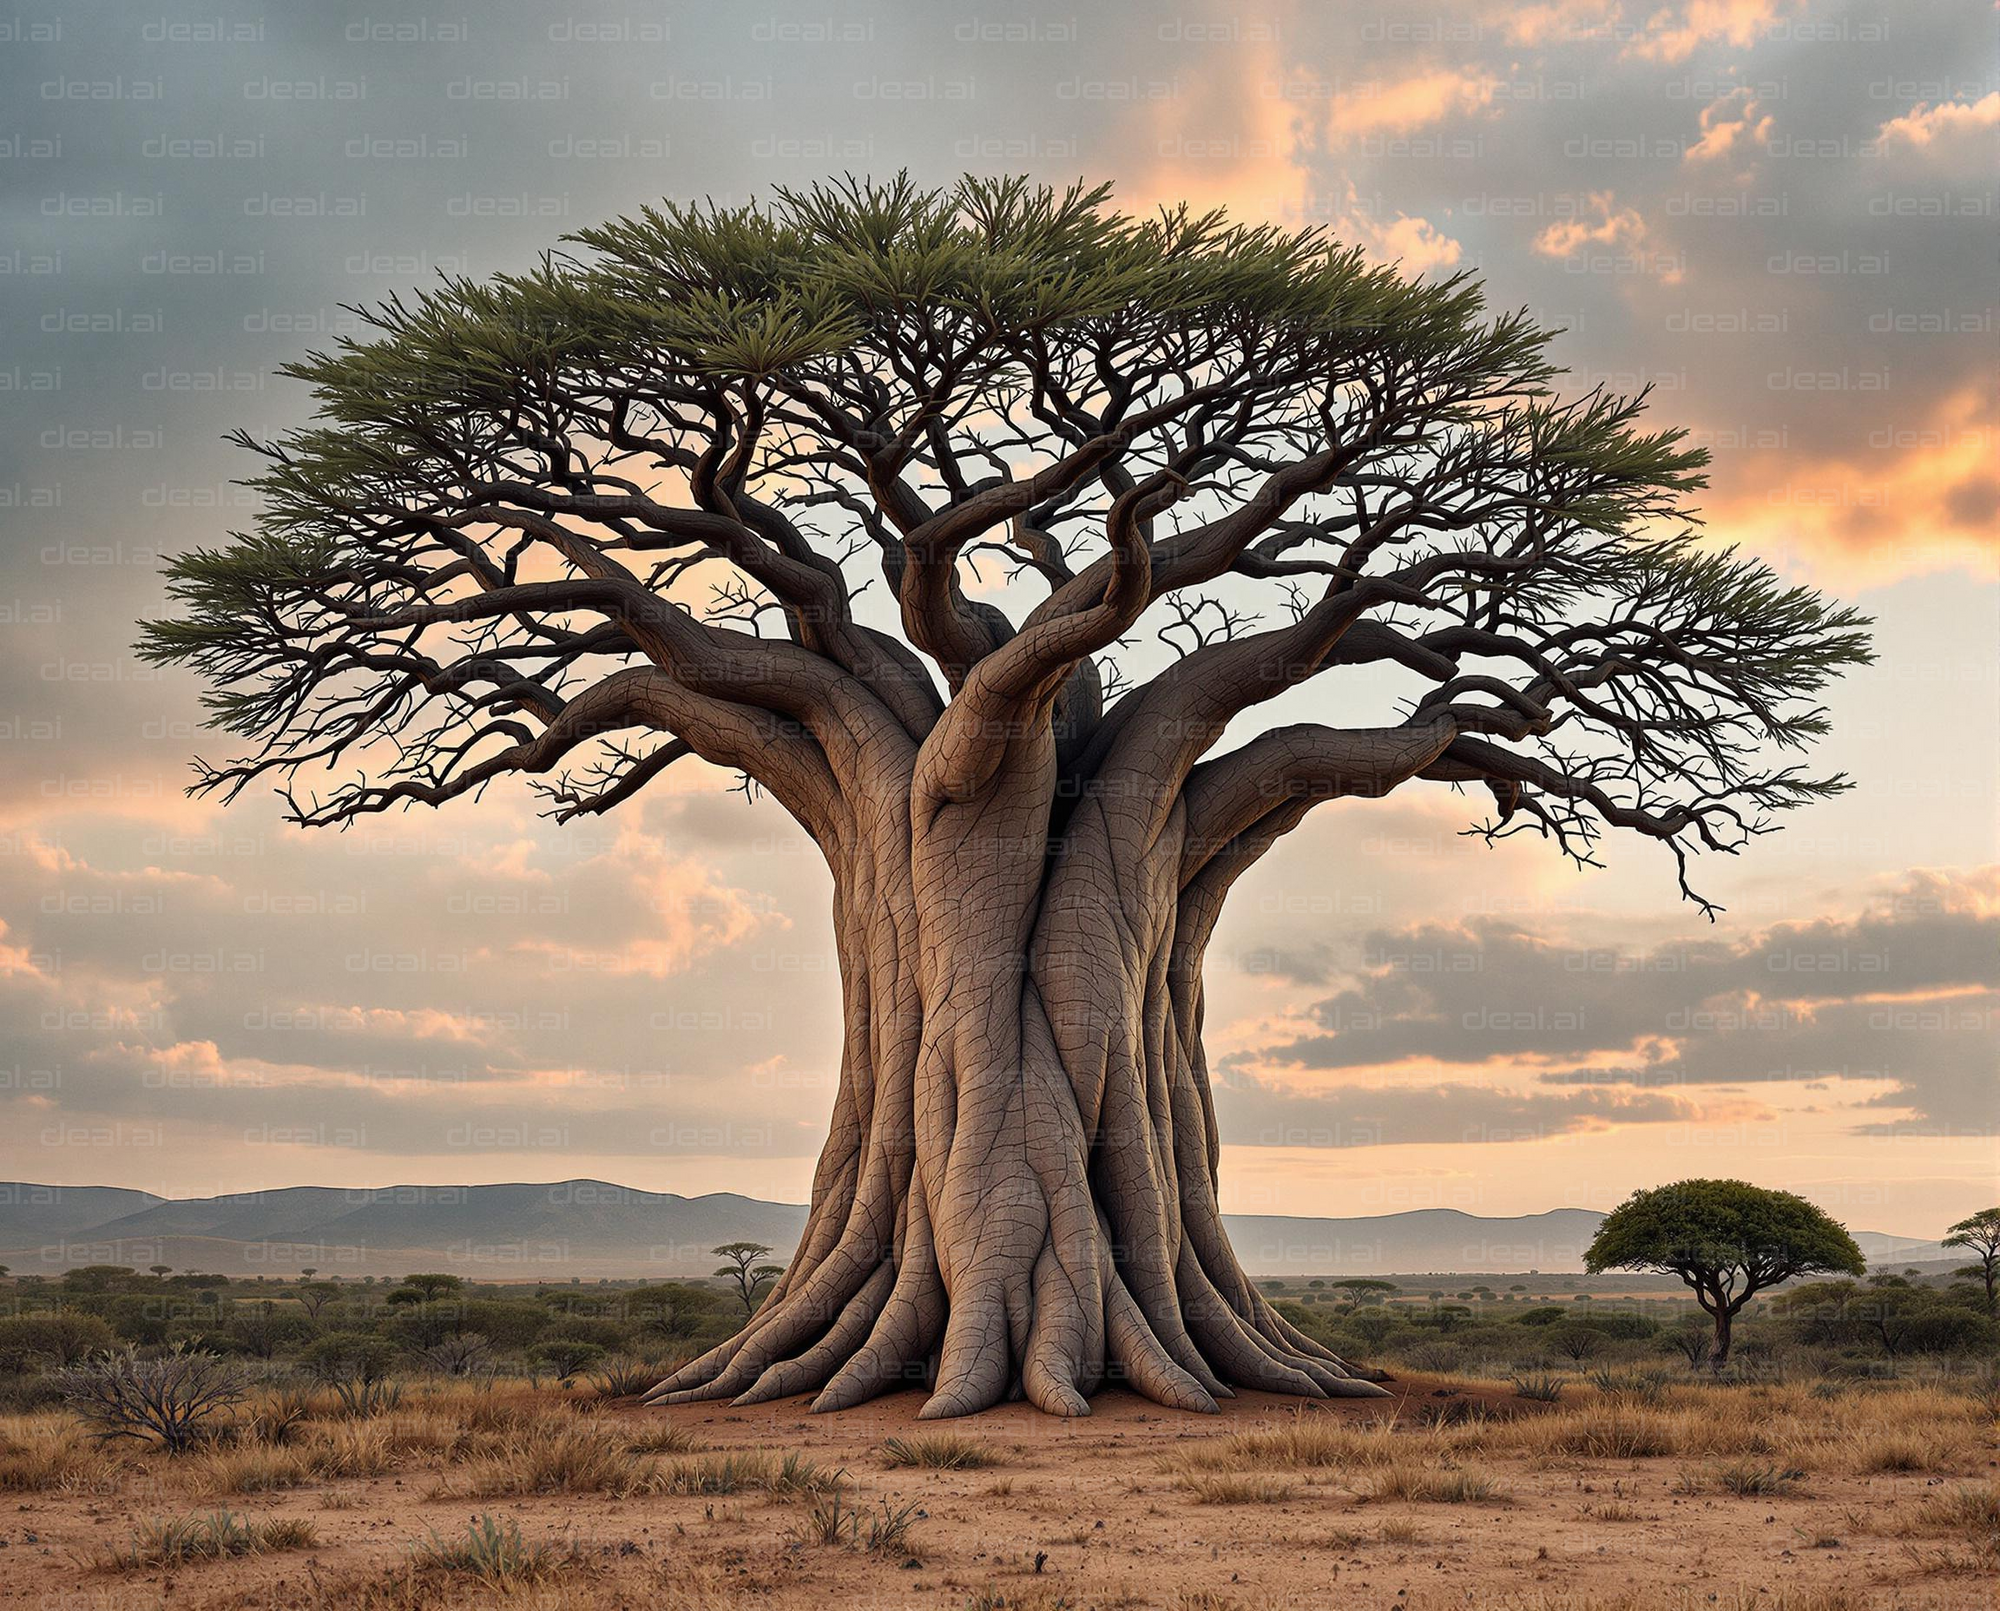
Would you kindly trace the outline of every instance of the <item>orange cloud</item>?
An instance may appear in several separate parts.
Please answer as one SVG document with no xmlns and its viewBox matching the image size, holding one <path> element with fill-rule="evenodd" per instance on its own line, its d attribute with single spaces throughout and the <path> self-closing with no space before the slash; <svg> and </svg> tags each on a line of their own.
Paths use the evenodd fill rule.
<svg viewBox="0 0 2000 1611">
<path fill-rule="evenodd" d="M 1437 70 L 1393 80 L 1371 80 L 1345 87 L 1331 97 L 1330 129 L 1338 136 L 1378 133 L 1401 133 L 1435 124 L 1490 105 L 1498 82 L 1492 76 L 1457 70 Z"/>
<path fill-rule="evenodd" d="M 1750 46 L 1768 31 L 1780 12 L 1789 8 L 1784 0 L 1689 0 L 1686 4 L 1659 8 L 1636 27 L 1637 37 L 1626 46 L 1625 54 L 1644 59 L 1670 63 L 1683 61 L 1704 45 L 1723 43 L 1740 48 Z"/>
<path fill-rule="evenodd" d="M 1694 0 L 1652 8 L 1626 7 L 1615 0 L 1546 0 L 1539 4 L 1497 7 L 1491 18 L 1506 39 L 1534 46 L 1597 40 L 1619 42 L 1624 55 L 1665 62 L 1681 62 L 1703 45 L 1721 43 L 1747 47 L 1768 31 L 1780 12 L 1791 8 L 1798 0 Z"/>
<path fill-rule="evenodd" d="M 1657 250 L 1653 245 L 1648 225 L 1636 208 L 1617 206 L 1613 192 L 1593 192 L 1588 200 L 1596 217 L 1582 216 L 1556 221 L 1542 230 L 1534 240 L 1535 251 L 1552 258 L 1586 260 L 1595 248 L 1612 254 L 1615 266 L 1628 265 L 1667 284 L 1679 283 L 1682 267 L 1678 255 Z"/>
<path fill-rule="evenodd" d="M 1774 120 L 1767 114 L 1760 116 L 1757 99 L 1748 89 L 1739 89 L 1708 104 L 1700 113 L 1701 138 L 1686 151 L 1684 160 L 1689 163 L 1715 162 L 1754 159 L 1756 147 L 1769 139 Z M 1738 177 L 1748 178 L 1747 170 Z"/>
<path fill-rule="evenodd" d="M 1718 465 L 1718 488 L 1707 499 L 1706 517 L 1712 533 L 1748 547 L 1824 584 L 1849 589 L 1927 572 L 1963 568 L 1983 577 L 2000 576 L 2000 472 L 1995 469 L 1995 417 L 1991 381 L 1951 392 L 1926 419 L 1908 426 L 1884 424 L 1872 431 L 1864 454 L 1812 459 L 1780 450 L 1749 457 L 1727 455 Z"/>
<path fill-rule="evenodd" d="M 1358 204 L 1358 185 L 1335 159 L 1354 139 L 1410 132 L 1486 106 L 1493 100 L 1495 79 L 1468 72 L 1441 70 L 1349 85 L 1286 64 L 1271 43 L 1232 58 L 1234 66 L 1183 84 L 1182 94 L 1150 103 L 1133 125 L 1142 149 L 1137 167 L 1120 185 L 1122 199 L 1147 206 L 1186 202 L 1199 209 L 1224 206 L 1233 217 L 1287 223 L 1324 222 L 1338 238 L 1357 244 L 1378 261 L 1400 263 L 1410 274 L 1457 263 L 1461 245 L 1425 218 L 1376 218 Z M 1330 169 L 1330 178 L 1316 185 L 1314 179 Z"/>
<path fill-rule="evenodd" d="M 1973 102 L 1947 102 L 1921 105 L 1881 126 L 1880 137 L 1886 151 L 1901 148 L 1928 152 L 1937 148 L 1979 141 L 1990 159 L 1990 143 L 1981 138 L 2000 129 L 2000 91 L 1994 91 Z"/>
</svg>

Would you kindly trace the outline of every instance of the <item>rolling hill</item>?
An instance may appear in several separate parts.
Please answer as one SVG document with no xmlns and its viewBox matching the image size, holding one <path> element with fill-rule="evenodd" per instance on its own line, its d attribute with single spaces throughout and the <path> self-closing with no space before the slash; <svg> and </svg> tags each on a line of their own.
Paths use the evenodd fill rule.
<svg viewBox="0 0 2000 1611">
<path fill-rule="evenodd" d="M 497 1280 L 706 1275 L 715 1263 L 707 1250 L 721 1242 L 748 1237 L 789 1253 L 803 1225 L 805 1208 L 725 1193 L 688 1197 L 586 1179 L 555 1183 L 371 1188 L 294 1187 L 208 1198 L 168 1199 L 126 1188 L 0 1183 L 0 1263 L 19 1273 L 52 1274 L 85 1264 L 164 1265 L 231 1275 L 289 1275 L 308 1267 L 328 1275 L 390 1275 L 431 1268 Z M 1431 1207 L 1388 1215 L 1338 1219 L 1259 1215 L 1225 1216 L 1244 1266 L 1258 1275 L 1575 1273 L 1602 1215 L 1574 1207 L 1517 1217 L 1488 1217 Z M 1861 1231 L 1856 1238 L 1872 1262 L 1901 1264 L 1950 1257 L 1935 1242 Z"/>
</svg>

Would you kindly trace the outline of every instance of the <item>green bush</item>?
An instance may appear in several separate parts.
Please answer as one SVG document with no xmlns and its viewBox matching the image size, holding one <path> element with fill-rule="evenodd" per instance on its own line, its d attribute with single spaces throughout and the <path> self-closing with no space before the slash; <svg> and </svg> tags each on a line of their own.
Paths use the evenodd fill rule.
<svg viewBox="0 0 2000 1611">
<path fill-rule="evenodd" d="M 19 1372 L 77 1363 L 91 1355 L 115 1349 L 119 1340 L 113 1328 L 99 1316 L 72 1311 L 0 1318 L 0 1370 Z"/>
</svg>

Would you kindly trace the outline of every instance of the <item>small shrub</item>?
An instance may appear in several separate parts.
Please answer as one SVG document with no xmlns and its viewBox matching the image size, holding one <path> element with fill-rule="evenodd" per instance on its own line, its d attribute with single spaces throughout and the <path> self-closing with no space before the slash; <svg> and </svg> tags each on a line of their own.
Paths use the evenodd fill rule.
<svg viewBox="0 0 2000 1611">
<path fill-rule="evenodd" d="M 988 1445 L 959 1433 L 937 1432 L 907 1437 L 893 1437 L 884 1441 L 879 1450 L 888 1465 L 895 1467 L 918 1467 L 941 1470 L 977 1469 L 996 1464 L 996 1456 Z"/>
<path fill-rule="evenodd" d="M 92 1355 L 115 1349 L 119 1341 L 113 1328 L 100 1316 L 74 1311 L 0 1317 L 0 1373 L 26 1373 L 52 1366 L 62 1367 L 80 1363 Z"/>
<path fill-rule="evenodd" d="M 1525 1399 L 1552 1404 L 1558 1402 L 1566 1386 L 1564 1379 L 1551 1373 L 1536 1373 L 1512 1378 L 1511 1383 L 1516 1396 Z"/>
<path fill-rule="evenodd" d="M 428 1369 L 447 1376 L 460 1377 L 472 1375 L 485 1365 L 492 1351 L 491 1341 L 477 1332 L 462 1332 L 448 1335 L 413 1350 L 417 1359 Z"/>
<path fill-rule="evenodd" d="M 548 1371 L 566 1383 L 605 1356 L 607 1351 L 601 1344 L 576 1338 L 550 1338 L 535 1345 L 529 1352 L 529 1362 Z"/>
<path fill-rule="evenodd" d="M 142 1359 L 134 1349 L 51 1373 L 69 1405 L 100 1437 L 156 1440 L 170 1452 L 182 1452 L 211 1435 L 220 1419 L 245 1397 L 246 1385 L 240 1370 L 211 1353 L 187 1350 L 177 1345 L 170 1353 L 151 1359 Z"/>
</svg>

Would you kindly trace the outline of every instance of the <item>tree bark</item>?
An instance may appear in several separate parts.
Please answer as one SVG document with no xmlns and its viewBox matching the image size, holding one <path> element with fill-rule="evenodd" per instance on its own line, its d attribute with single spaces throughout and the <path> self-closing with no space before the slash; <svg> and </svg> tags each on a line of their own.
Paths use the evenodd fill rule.
<svg viewBox="0 0 2000 1611">
<path fill-rule="evenodd" d="M 835 873 L 834 921 L 845 1005 L 841 1077 L 800 1246 L 780 1282 L 740 1333 L 658 1384 L 647 1401 L 760 1400 L 813 1391 L 815 1411 L 845 1408 L 900 1386 L 928 1386 L 924 1418 L 956 1417 L 1020 1396 L 1054 1415 L 1084 1416 L 1098 1387 L 1118 1382 L 1167 1407 L 1209 1412 L 1237 1386 L 1317 1397 L 1382 1395 L 1352 1367 L 1288 1325 L 1248 1280 L 1229 1245 L 1217 1202 L 1218 1135 L 1201 1041 L 1201 958 L 1228 883 L 1325 792 L 1354 792 L 1355 778 L 1315 779 L 1304 797 L 1269 799 L 1216 845 L 1194 839 L 1178 779 L 1117 787 L 1060 778 L 1054 731 L 1044 717 L 966 751 L 990 757 L 969 779 L 955 766 L 948 718 L 880 789 L 847 791 L 851 813 L 823 840 Z M 1450 736 L 1444 732 L 1395 752 L 1398 774 L 1411 774 Z M 1076 801 L 1052 838 L 1057 795 Z"/>
<path fill-rule="evenodd" d="M 1732 1325 L 1735 1312 L 1733 1308 L 1721 1307 L 1716 1310 L 1714 1316 L 1714 1338 L 1709 1361 L 1712 1370 L 1718 1374 L 1726 1368 L 1731 1350 Z"/>
</svg>

